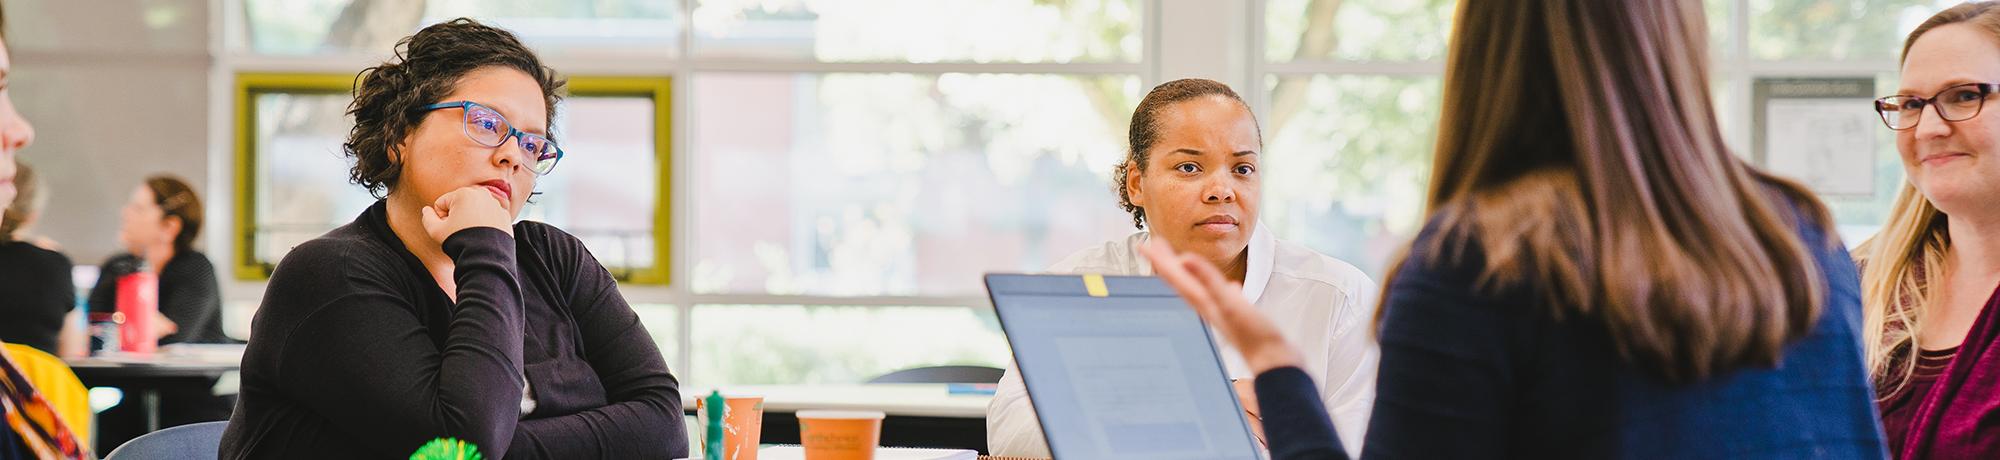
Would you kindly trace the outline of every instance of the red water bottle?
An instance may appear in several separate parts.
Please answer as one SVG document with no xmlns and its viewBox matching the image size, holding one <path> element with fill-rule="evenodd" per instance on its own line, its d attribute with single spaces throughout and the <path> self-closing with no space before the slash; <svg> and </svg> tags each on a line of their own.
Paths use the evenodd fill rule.
<svg viewBox="0 0 2000 460">
<path fill-rule="evenodd" d="M 134 353 L 153 353 L 157 347 L 157 337 L 153 332 L 155 320 L 158 310 L 158 279 L 156 274 L 144 271 L 139 271 L 124 276 L 118 280 L 116 308 L 125 323 L 120 328 L 120 344 L 122 351 Z"/>
</svg>

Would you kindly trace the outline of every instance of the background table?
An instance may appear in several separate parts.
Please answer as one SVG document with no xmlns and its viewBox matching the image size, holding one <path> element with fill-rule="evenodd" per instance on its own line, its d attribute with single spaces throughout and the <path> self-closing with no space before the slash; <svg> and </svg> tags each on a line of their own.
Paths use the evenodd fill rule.
<svg viewBox="0 0 2000 460">
<path fill-rule="evenodd" d="M 177 344 L 163 347 L 157 353 L 146 355 L 112 353 L 65 361 L 86 387 L 116 387 L 126 390 L 128 399 L 137 395 L 146 416 L 146 430 L 150 432 L 159 430 L 160 389 L 193 386 L 208 388 L 223 375 L 240 369 L 244 345 L 218 344 Z"/>
</svg>

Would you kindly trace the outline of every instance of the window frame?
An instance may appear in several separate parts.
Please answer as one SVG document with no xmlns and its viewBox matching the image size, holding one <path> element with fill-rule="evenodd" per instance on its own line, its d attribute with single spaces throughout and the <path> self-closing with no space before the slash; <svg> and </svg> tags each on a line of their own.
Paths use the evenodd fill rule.
<svg viewBox="0 0 2000 460">
<path fill-rule="evenodd" d="M 356 75 L 332 73 L 239 72 L 235 74 L 234 146 L 231 248 L 233 273 L 238 281 L 266 282 L 277 262 L 258 260 L 257 170 L 259 157 L 257 150 L 257 97 L 268 94 L 328 95 L 351 94 Z M 673 166 L 672 104 L 673 78 L 667 77 L 578 75 L 567 77 L 567 97 L 644 97 L 652 100 L 654 107 L 655 200 L 652 236 L 654 240 L 654 263 L 647 267 L 618 267 L 612 271 L 621 284 L 668 285 L 671 280 L 673 245 L 662 243 L 672 241 L 673 206 L 671 181 Z"/>
<path fill-rule="evenodd" d="M 674 77 L 620 76 L 570 76 L 568 80 L 566 97 L 644 97 L 652 99 L 654 110 L 654 125 L 655 183 L 653 216 L 654 262 L 650 267 L 632 269 L 628 267 L 629 275 L 617 276 L 619 284 L 672 286 L 674 244 L 673 212 L 676 207 L 673 201 L 674 139 L 673 131 Z"/>
<path fill-rule="evenodd" d="M 266 73 L 247 72 L 235 74 L 235 90 L 232 95 L 235 106 L 234 117 L 233 167 L 232 232 L 228 238 L 234 253 L 231 257 L 233 277 L 240 281 L 267 281 L 276 263 L 266 263 L 257 259 L 255 248 L 257 237 L 256 196 L 258 156 L 256 149 L 257 139 L 257 97 L 266 94 L 335 95 L 351 92 L 353 76 L 324 73 Z"/>
<path fill-rule="evenodd" d="M 1169 61 L 1172 73 L 1191 68 L 1221 69 L 1217 79 L 1234 84 L 1261 119 L 1267 119 L 1271 103 L 1266 81 L 1272 76 L 1444 76 L 1443 57 L 1426 61 L 1372 61 L 1330 60 L 1278 62 L 1267 57 L 1266 0 L 1230 3 L 1229 11 L 1244 13 L 1238 26 L 1176 29 L 1174 35 L 1200 35 L 1186 40 L 1226 42 L 1236 50 L 1220 55 L 1162 50 L 1163 14 L 1185 20 L 1189 10 L 1204 11 L 1212 0 L 1139 0 L 1141 52 L 1136 62 L 1033 63 L 911 62 L 821 62 L 808 59 L 699 58 L 696 54 L 692 19 L 697 0 L 679 1 L 680 38 L 672 55 L 551 54 L 543 61 L 567 74 L 665 80 L 665 103 L 659 105 L 661 153 L 656 245 L 665 284 L 624 283 L 619 286 L 631 304 L 661 304 L 676 310 L 676 356 L 669 356 L 685 379 L 692 362 L 694 309 L 701 305 L 920 306 L 991 308 L 984 296 L 843 296 L 746 293 L 695 294 L 683 279 L 694 262 L 699 236 L 692 228 L 677 232 L 673 226 L 694 222 L 692 201 L 701 198 L 689 179 L 694 153 L 690 149 L 698 135 L 691 118 L 693 76 L 709 73 L 826 74 L 833 73 L 1135 75 L 1146 89 L 1164 80 L 1163 61 Z M 210 11 L 211 99 L 212 176 L 235 173 L 235 188 L 215 187 L 237 195 L 213 197 L 235 203 L 237 213 L 221 217 L 235 221 L 217 228 L 234 228 L 235 235 L 210 235 L 212 247 L 226 248 L 233 263 L 246 259 L 240 236 L 252 225 L 243 211 L 251 202 L 248 176 L 255 166 L 239 160 L 255 133 L 241 125 L 248 98 L 237 80 L 240 75 L 340 74 L 344 92 L 354 71 L 382 61 L 390 50 L 361 54 L 291 56 L 257 54 L 245 49 L 244 0 L 215 0 Z M 1711 76 L 1716 88 L 1740 96 L 1718 99 L 1717 114 L 1735 123 L 1723 126 L 1726 140 L 1736 152 L 1748 152 L 1753 107 L 1749 95 L 1755 79 L 1763 77 L 1847 77 L 1893 75 L 1899 70 L 1894 60 L 1758 60 L 1750 54 L 1750 0 L 1725 0 L 1728 21 L 1708 26 L 1726 28 L 1727 47 L 1711 47 Z M 237 276 L 226 283 L 229 300 L 255 302 L 262 294 L 262 278 Z M 263 268 L 232 263 L 238 271 Z M 234 139 L 234 153 L 219 147 Z M 584 80 L 572 78 L 573 88 Z"/>
<path fill-rule="evenodd" d="M 668 359 L 684 382 L 698 377 L 688 375 L 693 362 L 694 310 L 702 306 L 913 307 L 967 308 L 990 313 L 990 300 L 982 295 L 916 295 L 860 296 L 748 293 L 695 293 L 685 278 L 698 257 L 693 200 L 701 198 L 688 174 L 694 170 L 692 146 L 699 135 L 692 120 L 694 76 L 715 73 L 788 74 L 1029 74 L 1063 76 L 1130 75 L 1147 89 L 1161 81 L 1161 17 L 1165 8 L 1194 9 L 1177 5 L 1211 0 L 1138 0 L 1141 47 L 1138 60 L 1127 62 L 826 62 L 807 59 L 697 57 L 694 30 L 689 24 L 699 0 L 679 0 L 680 37 L 673 54 L 610 55 L 586 52 L 543 54 L 543 62 L 569 78 L 572 95 L 600 80 L 610 82 L 632 79 L 664 81 L 662 103 L 657 104 L 660 137 L 659 198 L 655 217 L 659 272 L 635 282 L 621 282 L 619 288 L 628 303 L 658 305 L 676 310 L 675 352 Z M 240 236 L 255 222 L 243 210 L 252 209 L 254 164 L 246 164 L 243 139 L 255 142 L 254 125 L 243 125 L 246 92 L 228 90 L 238 75 L 338 75 L 344 79 L 340 91 L 348 91 L 353 73 L 391 57 L 388 51 L 310 55 L 260 54 L 248 48 L 244 0 L 214 0 L 220 5 L 210 9 L 212 69 L 211 86 L 218 95 L 212 105 L 237 104 L 237 112 L 211 112 L 212 139 L 230 139 L 236 152 L 210 154 L 234 175 L 231 201 L 239 208 L 229 216 L 238 233 L 225 237 L 232 262 L 255 258 Z M 265 276 L 242 276 L 225 280 L 226 303 L 248 302 L 253 309 L 264 288 Z M 607 83 L 608 90 L 637 90 L 622 83 Z M 1230 75 L 1242 75 L 1240 66 L 1215 66 L 1234 69 Z M 1224 35 L 1220 29 L 1189 32 Z M 264 272 L 263 267 L 249 266 L 252 274 Z"/>
<path fill-rule="evenodd" d="M 1881 76 L 1898 74 L 1901 66 L 1895 57 L 1876 59 L 1760 59 L 1751 55 L 1751 0 L 1719 0 L 1728 7 L 1726 23 L 1709 23 L 1711 40 L 1727 37 L 1726 47 L 1711 42 L 1708 51 L 1711 89 L 1716 91 L 1713 107 L 1721 124 L 1724 139 L 1729 148 L 1757 167 L 1764 167 L 1760 159 L 1752 157 L 1754 136 L 1752 122 L 1757 109 L 1752 93 L 1756 80 L 1766 78 L 1870 78 L 1879 80 Z M 1249 59 L 1244 95 L 1260 119 L 1268 119 L 1273 102 L 1264 81 L 1272 77 L 1354 76 L 1429 77 L 1443 79 L 1448 56 L 1441 54 L 1437 59 L 1412 61 L 1326 59 L 1289 61 L 1273 61 L 1266 54 L 1269 28 L 1265 21 L 1268 0 L 1249 1 L 1250 31 L 1245 52 Z M 1715 28 L 1727 28 L 1721 37 L 1713 33 Z M 1708 10 L 1709 2 L 1702 2 L 1706 13 L 1716 13 Z M 1862 241 L 1851 238 L 1847 243 L 1853 245 Z M 1889 136 L 1882 136 L 1877 142 L 1888 142 Z"/>
</svg>

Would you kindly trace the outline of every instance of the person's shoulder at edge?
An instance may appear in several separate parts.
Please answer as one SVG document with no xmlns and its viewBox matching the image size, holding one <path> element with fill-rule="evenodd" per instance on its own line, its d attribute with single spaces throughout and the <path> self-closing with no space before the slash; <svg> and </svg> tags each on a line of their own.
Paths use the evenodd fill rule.
<svg viewBox="0 0 2000 460">
<path fill-rule="evenodd" d="M 136 270 L 138 260 L 138 256 L 122 251 L 115 253 L 107 258 L 100 265 L 101 270 L 107 273 L 124 270 Z"/>
<path fill-rule="evenodd" d="M 1804 244 L 1821 269 L 1820 277 L 1825 277 L 1828 296 L 1823 302 L 1850 325 L 1856 335 L 1862 322 L 1860 274 L 1864 261 L 1855 257 L 1861 250 L 1851 252 L 1835 229 L 1831 211 L 1805 188 L 1784 179 L 1763 175 L 1760 179 L 1777 212 L 1788 218 L 1793 225 L 1795 234 Z M 1821 330 L 1814 334 L 1829 332 Z"/>
<path fill-rule="evenodd" d="M 4 249 L 10 260 L 0 261 L 0 264 L 10 264 L 9 267 L 20 270 L 17 274 L 33 280 L 29 285 L 68 288 L 71 280 L 73 263 L 66 255 L 60 252 L 43 248 L 27 242 L 12 241 L 0 243 L 0 249 Z M 10 259 L 18 256 L 18 260 Z"/>
<path fill-rule="evenodd" d="M 539 221 L 527 220 L 519 220 L 512 225 L 513 236 L 518 243 L 524 243 L 537 250 L 558 251 L 560 255 L 568 257 L 579 256 L 575 252 L 588 251 L 580 239 L 556 226 Z"/>
<path fill-rule="evenodd" d="M 356 280 L 371 280 L 382 285 L 390 284 L 396 275 L 394 268 L 401 264 L 392 248 L 368 235 L 367 230 L 354 223 L 350 223 L 292 248 L 276 265 L 267 284 L 266 294 L 258 312 L 258 319 L 280 312 L 296 313 L 296 318 L 304 318 L 336 299 L 358 293 Z"/>
<path fill-rule="evenodd" d="M 1474 213 L 1474 206 L 1466 203 L 1455 203 L 1443 206 L 1429 217 L 1411 240 L 1401 257 L 1400 263 L 1389 267 L 1395 271 L 1394 281 L 1399 282 L 1412 275 L 1437 276 L 1443 274 L 1475 270 L 1484 265 L 1484 249 L 1481 244 L 1463 224 L 1449 229 L 1443 213 L 1448 212 Z"/>
<path fill-rule="evenodd" d="M 11 241 L 3 243 L 9 248 L 18 250 L 25 254 L 37 263 L 53 267 L 59 266 L 65 269 L 73 265 L 73 261 L 65 254 L 60 251 L 43 247 L 29 242 L 21 241 Z"/>
<path fill-rule="evenodd" d="M 1151 270 L 1144 268 L 1147 263 L 1137 250 L 1150 238 L 1148 232 L 1138 231 L 1125 237 L 1091 245 L 1072 253 L 1048 268 L 1045 272 L 1057 274 L 1088 273 L 1111 275 L 1136 275 L 1147 274 Z"/>
<path fill-rule="evenodd" d="M 1497 300 L 1522 295 L 1534 296 L 1541 295 L 1522 291 L 1526 287 L 1487 277 L 1488 254 L 1521 254 L 1521 247 L 1487 247 L 1492 244 L 1517 245 L 1529 240 L 1557 240 L 1554 235 L 1576 232 L 1567 221 L 1581 220 L 1581 215 L 1565 219 L 1558 215 L 1581 212 L 1574 191 L 1556 184 L 1568 179 L 1557 174 L 1541 173 L 1511 181 L 1490 191 L 1440 204 L 1434 207 L 1404 252 L 1388 269 L 1393 274 L 1382 296 L 1391 296 L 1395 290 L 1414 288 L 1460 290 L 1471 288 L 1469 299 Z M 1508 229 L 1508 235 L 1482 234 L 1481 227 Z M 1535 272 L 1533 267 L 1522 266 L 1515 270 L 1520 277 Z M 1507 224 L 1505 219 L 1531 219 L 1524 225 Z M 1514 306 L 1520 302 L 1498 302 Z M 1579 248 L 1567 248 L 1573 252 L 1580 252 Z M 1494 303 L 1481 301 L 1475 304 Z"/>
<path fill-rule="evenodd" d="M 565 277 L 578 275 L 585 271 L 603 271 L 608 276 L 608 270 L 579 238 L 556 226 L 539 221 L 521 220 L 511 226 L 518 250 L 516 256 L 519 263 L 537 263 Z"/>
<path fill-rule="evenodd" d="M 1579 199 L 1559 187 L 1550 187 L 1546 181 L 1518 180 L 1484 196 L 1508 198 L 1503 200 L 1471 198 L 1444 203 L 1431 213 L 1408 247 L 1401 266 L 1396 268 L 1396 284 L 1404 284 L 1411 275 L 1421 276 L 1427 282 L 1447 281 L 1454 284 L 1473 283 L 1485 284 L 1479 279 L 1487 264 L 1487 255 L 1494 253 L 1519 253 L 1519 247 L 1485 247 L 1490 244 L 1504 244 L 1527 240 L 1529 233 L 1560 233 L 1576 231 L 1560 218 L 1539 218 L 1531 225 L 1504 225 L 1519 234 L 1500 237 L 1478 234 L 1473 222 L 1496 215 L 1514 217 L 1554 212 L 1563 204 Z M 1824 214 L 1815 217 L 1807 206 L 1818 200 L 1797 186 L 1778 178 L 1760 175 L 1757 182 L 1776 209 L 1794 225 L 1796 234 L 1810 245 L 1823 244 L 1839 247 L 1838 236 L 1825 231 L 1818 219 L 1830 217 Z M 1582 248 L 1570 248 L 1580 253 Z M 1486 286 L 1506 290 L 1499 286 Z"/>
<path fill-rule="evenodd" d="M 305 288 L 326 286 L 327 282 L 339 280 L 341 285 L 358 280 L 384 281 L 400 275 L 401 262 L 398 253 L 402 248 L 391 247 L 369 234 L 369 230 L 356 223 L 350 223 L 295 247 L 279 262 L 273 272 L 270 284 L 288 286 L 295 284 Z M 538 251 L 568 252 L 585 250 L 579 239 L 549 224 L 525 220 L 513 224 L 514 239 Z M 342 292 L 327 292 L 338 296 Z"/>
<path fill-rule="evenodd" d="M 1841 245 L 1838 234 L 1830 232 L 1833 223 L 1829 209 L 1801 185 L 1777 177 L 1760 174 L 1758 178 L 1772 204 L 1795 225 L 1797 234 L 1810 243 Z M 1811 207 L 1817 205 L 1820 212 L 1813 213 Z"/>
<path fill-rule="evenodd" d="M 1375 290 L 1374 281 L 1365 272 L 1348 262 L 1319 252 L 1309 247 L 1283 239 L 1276 239 L 1274 249 L 1272 274 L 1329 285 L 1348 295 L 1358 295 Z"/>
<path fill-rule="evenodd" d="M 341 312 L 334 309 L 346 299 L 402 290 L 409 283 L 396 272 L 402 264 L 388 245 L 371 237 L 366 229 L 357 222 L 347 224 L 294 247 L 275 265 L 251 323 L 251 336 L 244 358 L 243 372 L 246 387 L 283 382 L 292 366 L 308 365 L 311 360 L 296 354 L 325 352 L 309 345 L 302 348 L 294 347 L 294 338 L 312 328 L 355 327 L 342 321 L 325 321 L 322 315 Z"/>
<path fill-rule="evenodd" d="M 171 262 L 177 268 L 191 274 L 198 273 L 207 273 L 212 277 L 215 270 L 213 262 L 206 254 L 198 250 L 189 249 L 184 252 L 176 255 Z"/>
</svg>

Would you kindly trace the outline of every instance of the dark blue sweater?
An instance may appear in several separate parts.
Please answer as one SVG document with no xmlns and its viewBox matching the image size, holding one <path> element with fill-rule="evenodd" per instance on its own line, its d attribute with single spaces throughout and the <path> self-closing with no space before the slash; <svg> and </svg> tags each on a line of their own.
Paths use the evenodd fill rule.
<svg viewBox="0 0 2000 460">
<path fill-rule="evenodd" d="M 1753 367 L 1726 372 L 1695 384 L 1671 385 L 1620 359 L 1600 320 L 1572 315 L 1556 321 L 1534 293 L 1516 290 L 1481 296 L 1471 288 L 1484 263 L 1482 252 L 1469 241 L 1444 241 L 1444 250 L 1465 249 L 1468 257 L 1428 264 L 1425 250 L 1438 236 L 1434 223 L 1419 235 L 1410 258 L 1388 289 L 1380 336 L 1382 354 L 1377 397 L 1363 452 L 1365 458 L 1687 458 L 1692 459 L 1885 458 L 1859 337 L 1861 318 L 1857 271 L 1838 240 L 1809 225 L 1801 225 L 1799 237 L 1814 249 L 1827 289 L 1821 317 L 1812 333 L 1788 345 L 1776 368 Z M 1258 375 L 1256 385 L 1273 459 L 1325 459 L 1346 458 L 1308 375 L 1287 367 Z"/>
</svg>

